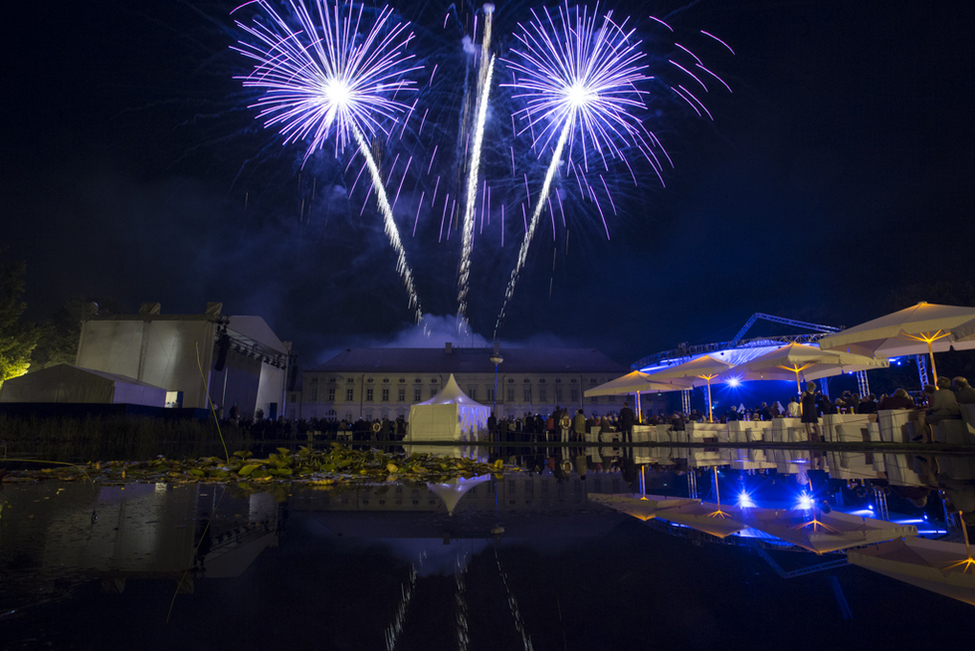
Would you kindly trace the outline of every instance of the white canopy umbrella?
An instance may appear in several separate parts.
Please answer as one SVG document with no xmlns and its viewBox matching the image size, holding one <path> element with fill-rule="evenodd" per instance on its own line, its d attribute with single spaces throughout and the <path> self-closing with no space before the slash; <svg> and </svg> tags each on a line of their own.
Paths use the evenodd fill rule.
<svg viewBox="0 0 975 651">
<path fill-rule="evenodd" d="M 975 341 L 975 318 L 951 329 L 951 337 L 952 343 L 961 342 Z"/>
<path fill-rule="evenodd" d="M 742 381 L 763 380 L 796 380 L 798 393 L 802 391 L 800 380 L 800 376 L 807 381 L 840 374 L 846 372 L 852 372 L 874 368 L 886 368 L 889 364 L 887 360 L 833 350 L 823 350 L 815 346 L 799 344 L 793 342 L 771 351 L 742 364 L 735 366 L 731 373 Z"/>
<path fill-rule="evenodd" d="M 938 378 L 933 353 L 947 351 L 949 347 L 962 348 L 975 348 L 975 338 L 959 342 L 951 336 L 951 330 L 975 319 L 975 307 L 941 305 L 922 302 L 916 305 L 878 318 L 818 340 L 820 348 L 886 358 L 929 353 L 933 376 Z"/>
<path fill-rule="evenodd" d="M 707 385 L 709 421 L 713 422 L 710 385 L 712 380 L 717 378 L 735 366 L 734 365 L 709 355 L 704 355 L 678 365 L 653 371 L 647 374 L 651 381 L 662 381 L 667 382 L 676 380 L 689 382 L 693 386 Z M 674 390 L 689 387 L 675 387 Z"/>
<path fill-rule="evenodd" d="M 678 379 L 667 381 L 652 381 L 649 375 L 640 371 L 634 371 L 630 373 L 598 386 L 585 391 L 583 396 L 588 397 L 629 394 L 635 393 L 662 392 L 692 388 L 690 382 L 682 382 Z"/>
</svg>

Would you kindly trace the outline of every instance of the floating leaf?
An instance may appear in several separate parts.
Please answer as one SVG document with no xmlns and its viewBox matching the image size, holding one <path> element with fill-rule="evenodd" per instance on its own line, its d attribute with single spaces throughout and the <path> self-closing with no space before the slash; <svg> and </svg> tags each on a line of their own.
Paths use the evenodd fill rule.
<svg viewBox="0 0 975 651">
<path fill-rule="evenodd" d="M 259 467 L 258 464 L 250 464 L 243 467 L 238 471 L 238 475 L 243 476 L 249 476 Z"/>
</svg>

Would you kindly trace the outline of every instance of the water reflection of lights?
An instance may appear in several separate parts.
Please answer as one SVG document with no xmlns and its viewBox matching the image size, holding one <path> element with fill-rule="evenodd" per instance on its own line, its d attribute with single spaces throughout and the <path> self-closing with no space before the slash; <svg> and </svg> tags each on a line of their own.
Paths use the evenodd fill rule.
<svg viewBox="0 0 975 651">
<path fill-rule="evenodd" d="M 746 508 L 753 508 L 756 506 L 749 493 L 744 491 L 742 491 L 738 496 L 737 502 L 739 507 Z"/>
<path fill-rule="evenodd" d="M 803 510 L 810 510 L 814 507 L 813 497 L 806 492 L 802 492 L 798 497 L 797 508 Z"/>
<path fill-rule="evenodd" d="M 496 545 L 495 550 L 495 557 L 501 578 L 507 594 L 509 606 L 516 629 L 521 636 L 524 647 L 526 651 L 530 651 L 533 647 L 531 640 L 520 614 L 518 607 L 517 601 L 511 591 L 507 574 L 502 565 L 498 550 Z"/>
<path fill-rule="evenodd" d="M 402 598 L 398 609 L 393 621 L 386 632 L 386 645 L 387 651 L 391 651 L 395 648 L 397 640 L 402 631 L 407 609 L 415 588 L 416 581 L 418 574 L 415 566 L 411 565 L 410 575 L 407 583 L 401 586 L 401 594 Z"/>
</svg>

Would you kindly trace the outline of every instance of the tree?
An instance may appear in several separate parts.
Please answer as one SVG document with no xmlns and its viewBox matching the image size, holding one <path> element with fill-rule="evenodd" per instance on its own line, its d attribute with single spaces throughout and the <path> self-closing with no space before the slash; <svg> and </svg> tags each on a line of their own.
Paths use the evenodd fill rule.
<svg viewBox="0 0 975 651">
<path fill-rule="evenodd" d="M 22 324 L 19 320 L 27 305 L 20 300 L 24 290 L 24 276 L 26 269 L 26 262 L 0 262 L 0 388 L 5 380 L 22 375 L 27 372 L 30 365 L 31 355 L 37 343 L 39 335 L 38 329 L 28 324 Z"/>
<path fill-rule="evenodd" d="M 110 315 L 127 313 L 123 305 L 111 297 L 101 297 L 96 299 L 85 297 L 68 301 L 55 313 L 37 325 L 39 333 L 39 339 L 32 356 L 31 370 L 39 370 L 61 364 L 75 364 L 82 322 L 93 314 Z"/>
</svg>

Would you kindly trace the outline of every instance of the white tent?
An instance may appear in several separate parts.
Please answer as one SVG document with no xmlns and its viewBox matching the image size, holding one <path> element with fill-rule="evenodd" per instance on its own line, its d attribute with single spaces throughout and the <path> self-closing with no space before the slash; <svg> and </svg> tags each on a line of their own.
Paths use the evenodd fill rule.
<svg viewBox="0 0 975 651">
<path fill-rule="evenodd" d="M 411 406 L 409 418 L 409 432 L 403 441 L 476 441 L 486 437 L 488 419 L 491 413 L 491 407 L 478 403 L 466 395 L 460 388 L 451 374 L 443 389 L 429 400 Z"/>
<path fill-rule="evenodd" d="M 49 368 L 36 371 L 5 381 L 0 396 L 0 402 L 11 403 L 84 403 L 107 404 L 127 404 L 165 407 L 166 390 L 125 376 L 65 364 L 61 364 Z"/>
</svg>

